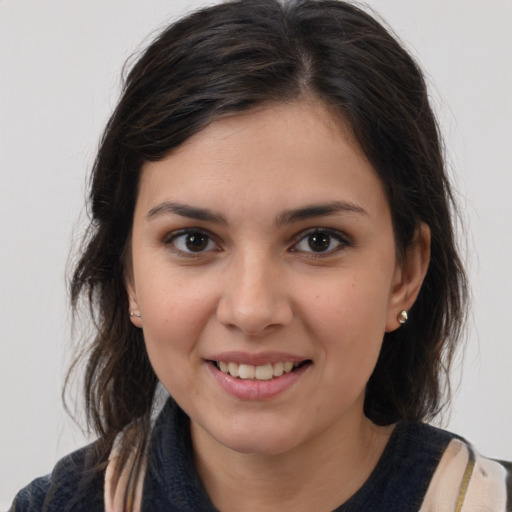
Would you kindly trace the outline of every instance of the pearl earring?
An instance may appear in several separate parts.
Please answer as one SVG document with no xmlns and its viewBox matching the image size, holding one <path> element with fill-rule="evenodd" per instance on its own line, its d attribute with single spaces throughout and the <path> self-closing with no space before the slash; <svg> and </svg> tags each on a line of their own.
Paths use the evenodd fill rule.
<svg viewBox="0 0 512 512">
<path fill-rule="evenodd" d="M 406 310 L 402 310 L 397 317 L 398 322 L 402 325 L 403 325 L 407 322 L 408 318 L 408 314 Z"/>
</svg>

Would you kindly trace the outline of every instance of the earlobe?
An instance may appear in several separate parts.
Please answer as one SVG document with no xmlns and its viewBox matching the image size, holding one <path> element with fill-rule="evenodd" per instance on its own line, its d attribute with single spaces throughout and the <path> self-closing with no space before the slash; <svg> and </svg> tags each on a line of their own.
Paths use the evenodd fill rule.
<svg viewBox="0 0 512 512">
<path fill-rule="evenodd" d="M 397 264 L 396 272 L 390 299 L 386 328 L 386 332 L 390 332 L 395 330 L 405 323 L 405 321 L 400 321 L 407 318 L 407 313 L 413 305 L 419 293 L 429 266 L 430 258 L 430 245 L 431 241 L 430 230 L 427 224 L 421 222 L 416 235 L 414 244 L 407 250 L 403 261 Z"/>
<path fill-rule="evenodd" d="M 127 312 L 133 325 L 140 328 L 142 327 L 142 317 L 136 297 L 137 297 L 135 289 L 130 279 L 126 279 L 126 290 L 128 295 L 129 311 Z"/>
</svg>

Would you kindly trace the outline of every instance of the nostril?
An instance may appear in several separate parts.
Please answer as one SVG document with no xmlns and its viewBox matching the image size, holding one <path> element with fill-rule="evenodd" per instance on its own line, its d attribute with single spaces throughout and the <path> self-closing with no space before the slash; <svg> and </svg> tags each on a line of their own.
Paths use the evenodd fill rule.
<svg viewBox="0 0 512 512">
<path fill-rule="evenodd" d="M 247 293 L 244 295 L 240 293 L 227 294 L 220 299 L 217 307 L 216 316 L 219 322 L 227 327 L 240 330 L 245 336 L 250 337 L 259 338 L 271 332 L 280 326 L 288 325 L 291 322 L 293 315 L 291 307 L 285 296 L 270 294 L 266 295 L 251 293 Z"/>
<path fill-rule="evenodd" d="M 244 333 L 247 337 L 254 338 L 258 338 L 267 334 L 286 322 L 276 314 L 276 308 L 272 307 L 265 308 L 255 305 L 250 308 L 241 308 L 235 305 L 230 306 L 225 304 L 218 307 L 217 316 L 219 322 L 232 329 L 237 329 Z"/>
</svg>

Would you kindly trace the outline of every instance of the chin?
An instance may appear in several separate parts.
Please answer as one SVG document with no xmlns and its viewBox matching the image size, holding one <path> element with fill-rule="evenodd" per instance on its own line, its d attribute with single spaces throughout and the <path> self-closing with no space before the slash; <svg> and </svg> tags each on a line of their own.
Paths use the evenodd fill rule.
<svg viewBox="0 0 512 512">
<path fill-rule="evenodd" d="M 259 425 L 253 422 L 250 426 L 237 425 L 235 428 L 219 431 L 218 429 L 208 432 L 212 438 L 224 446 L 239 453 L 269 456 L 273 456 L 282 454 L 291 450 L 298 444 L 296 437 L 290 428 L 285 428 L 282 423 L 278 427 L 259 423 Z"/>
<path fill-rule="evenodd" d="M 235 439 L 231 438 L 223 442 L 219 440 L 225 446 L 230 449 L 239 453 L 266 456 L 277 456 L 290 451 L 294 446 L 289 437 L 286 439 L 252 439 Z"/>
</svg>

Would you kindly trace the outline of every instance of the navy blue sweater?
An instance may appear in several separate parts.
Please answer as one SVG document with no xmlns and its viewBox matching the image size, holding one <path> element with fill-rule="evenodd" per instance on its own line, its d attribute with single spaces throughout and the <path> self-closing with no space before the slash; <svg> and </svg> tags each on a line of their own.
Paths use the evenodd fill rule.
<svg viewBox="0 0 512 512">
<path fill-rule="evenodd" d="M 395 429 L 377 466 L 367 481 L 355 495 L 338 508 L 335 512 L 387 512 L 391 511 L 418 512 L 435 469 L 448 443 L 457 436 L 421 423 L 400 423 Z M 146 512 L 204 512 L 216 510 L 210 501 L 194 467 L 188 418 L 170 399 L 155 423 L 151 441 L 148 468 L 144 483 L 142 510 Z M 97 461 L 95 443 L 62 459 L 50 475 L 37 479 L 18 493 L 11 508 L 11 512 L 103 512 L 103 473 L 90 471 Z"/>
</svg>

